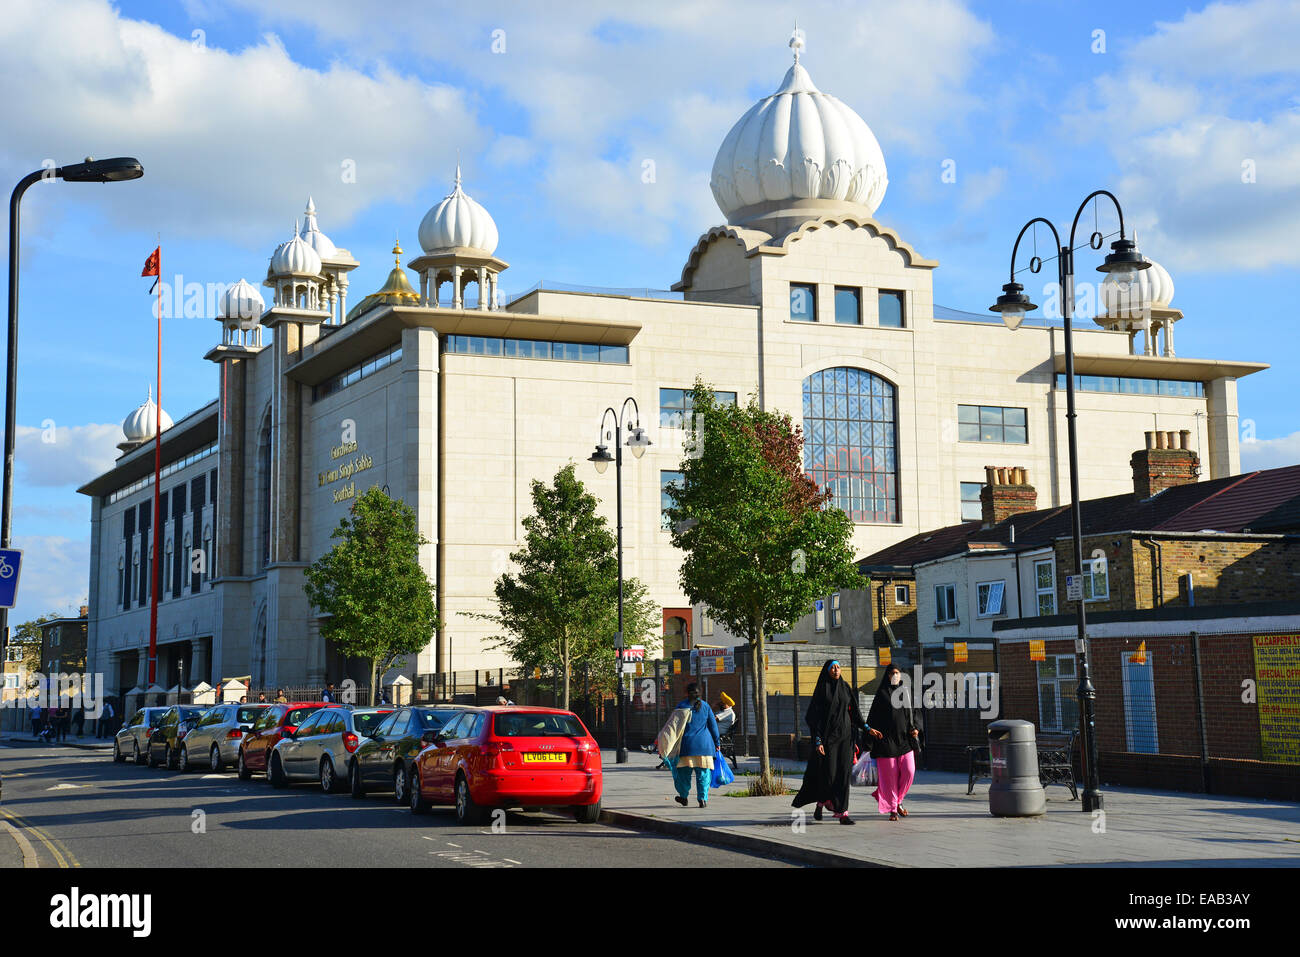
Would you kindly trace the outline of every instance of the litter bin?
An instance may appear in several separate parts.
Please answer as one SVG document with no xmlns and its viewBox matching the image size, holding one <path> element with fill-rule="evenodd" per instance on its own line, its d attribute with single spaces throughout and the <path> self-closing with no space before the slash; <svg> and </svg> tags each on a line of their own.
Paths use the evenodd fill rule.
<svg viewBox="0 0 1300 957">
<path fill-rule="evenodd" d="M 1039 778 L 1037 756 L 1035 727 L 1031 722 L 1023 720 L 1000 720 L 990 723 L 987 730 L 992 781 L 989 793 L 990 813 L 996 816 L 1035 816 L 1046 813 L 1045 795 Z"/>
</svg>

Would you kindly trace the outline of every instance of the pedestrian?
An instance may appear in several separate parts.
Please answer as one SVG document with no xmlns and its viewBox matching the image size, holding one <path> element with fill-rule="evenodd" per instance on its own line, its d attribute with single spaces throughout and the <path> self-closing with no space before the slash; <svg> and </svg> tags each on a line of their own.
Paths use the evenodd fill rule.
<svg viewBox="0 0 1300 957">
<path fill-rule="evenodd" d="M 856 691 L 842 678 L 839 661 L 832 660 L 823 665 L 806 716 L 812 739 L 812 749 L 800 790 L 792 802 L 794 808 L 815 802 L 814 820 L 822 820 L 824 809 L 830 809 L 841 824 L 855 824 L 848 814 L 850 784 L 855 740 L 865 727 L 857 702 Z"/>
<path fill-rule="evenodd" d="M 868 731 L 874 742 L 871 753 L 878 767 L 878 788 L 872 795 L 877 797 L 880 814 L 888 813 L 892 822 L 909 815 L 902 803 L 915 777 L 915 754 L 919 748 L 919 729 L 916 725 L 909 692 L 902 684 L 902 673 L 896 664 L 887 665 L 880 687 L 869 710 Z"/>
<path fill-rule="evenodd" d="M 97 728 L 97 738 L 101 739 L 107 736 L 112 731 L 112 723 L 114 716 L 114 708 L 110 699 L 106 699 L 103 704 Z"/>
<path fill-rule="evenodd" d="M 681 708 L 671 711 L 664 725 L 657 736 L 654 749 L 660 754 L 661 762 L 658 767 L 666 767 L 671 773 L 675 773 L 675 767 L 683 735 L 692 715 L 690 708 Z"/>
<path fill-rule="evenodd" d="M 29 717 L 31 721 L 33 737 L 39 737 L 41 729 L 42 715 L 42 710 L 34 697 L 30 702 L 29 709 Z"/>
<path fill-rule="evenodd" d="M 692 774 L 695 779 L 698 807 L 706 808 L 714 760 L 720 744 L 717 720 L 710 706 L 702 700 L 698 685 L 692 682 L 686 688 L 687 698 L 678 704 L 677 709 L 689 709 L 690 715 L 679 745 L 674 773 L 678 804 L 688 806 Z"/>
<path fill-rule="evenodd" d="M 285 689 L 281 688 L 277 690 L 277 695 L 275 699 L 275 703 L 287 703 L 288 700 Z"/>
<path fill-rule="evenodd" d="M 79 706 L 73 715 L 72 723 L 77 737 L 79 738 L 84 736 L 85 714 L 84 706 Z"/>
<path fill-rule="evenodd" d="M 723 692 L 720 696 L 721 709 L 717 711 L 715 716 L 718 724 L 719 734 L 724 736 L 728 734 L 735 722 L 736 716 L 733 709 L 735 702 L 727 693 Z"/>
<path fill-rule="evenodd" d="M 513 706 L 515 703 L 503 695 L 498 697 L 497 702 L 497 706 Z"/>
<path fill-rule="evenodd" d="M 265 692 L 259 692 L 258 699 L 258 703 L 267 703 L 267 698 Z"/>
<path fill-rule="evenodd" d="M 68 709 L 64 707 L 59 707 L 55 712 L 54 726 L 55 736 L 55 740 L 60 743 L 66 741 L 69 729 L 70 721 L 70 714 Z"/>
<path fill-rule="evenodd" d="M 328 681 L 326 687 L 321 691 L 319 701 L 330 703 L 335 703 L 335 693 L 334 684 Z"/>
<path fill-rule="evenodd" d="M 238 704 L 247 704 L 247 696 L 243 694 L 239 699 Z"/>
</svg>

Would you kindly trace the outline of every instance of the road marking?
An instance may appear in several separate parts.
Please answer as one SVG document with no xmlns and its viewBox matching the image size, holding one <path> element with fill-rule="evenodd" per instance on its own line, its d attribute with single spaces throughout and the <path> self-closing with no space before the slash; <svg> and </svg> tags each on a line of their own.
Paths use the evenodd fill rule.
<svg viewBox="0 0 1300 957">
<path fill-rule="evenodd" d="M 422 839 L 433 841 L 435 840 L 435 838 L 425 835 L 421 835 Z"/>
<path fill-rule="evenodd" d="M 226 774 L 210 773 L 201 776 L 200 780 L 226 780 Z"/>
<path fill-rule="evenodd" d="M 74 784 L 64 782 L 66 783 L 60 783 L 46 789 L 49 791 L 85 788 L 91 786 L 86 784 Z"/>
<path fill-rule="evenodd" d="M 61 842 L 49 835 L 41 828 L 28 822 L 19 816 L 7 810 L 0 810 L 2 814 L 19 827 L 31 832 L 44 844 L 60 868 L 80 867 L 80 864 Z"/>
<path fill-rule="evenodd" d="M 478 854 L 487 855 L 487 852 L 475 849 L 473 852 Z"/>
<path fill-rule="evenodd" d="M 24 868 L 39 868 L 39 860 L 33 847 L 26 837 L 7 820 L 0 820 L 0 825 L 9 832 L 19 846 L 22 854 Z"/>
<path fill-rule="evenodd" d="M 449 846 L 459 848 L 462 846 L 451 842 L 446 842 Z"/>
<path fill-rule="evenodd" d="M 506 861 L 513 864 L 517 864 L 521 865 L 521 862 L 512 859 L 504 858 L 502 860 Z"/>
</svg>

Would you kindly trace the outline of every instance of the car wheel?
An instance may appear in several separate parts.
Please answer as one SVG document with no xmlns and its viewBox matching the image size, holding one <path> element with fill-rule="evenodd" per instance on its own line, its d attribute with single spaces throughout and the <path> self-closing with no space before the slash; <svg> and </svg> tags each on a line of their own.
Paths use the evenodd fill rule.
<svg viewBox="0 0 1300 957">
<path fill-rule="evenodd" d="M 320 772 L 320 782 L 322 791 L 326 794 L 333 794 L 337 792 L 338 788 L 337 776 L 335 770 L 332 759 L 327 756 L 321 759 Z"/>
<path fill-rule="evenodd" d="M 365 789 L 361 778 L 361 774 L 358 762 L 354 759 L 349 766 L 349 788 L 351 795 L 354 799 L 362 799 L 365 795 Z"/>
<path fill-rule="evenodd" d="M 115 738 L 113 749 L 113 759 L 114 763 L 120 763 L 125 760 L 125 756 L 121 754 L 119 743 Z"/>
<path fill-rule="evenodd" d="M 145 760 L 138 746 L 138 741 L 133 740 L 133 761 L 137 766 L 145 764 Z"/>
<path fill-rule="evenodd" d="M 188 750 L 186 746 L 182 745 L 180 750 L 179 765 L 179 769 L 181 773 L 186 773 L 193 770 L 189 760 Z"/>
<path fill-rule="evenodd" d="M 288 785 L 288 781 L 284 771 L 282 765 L 279 755 L 273 754 L 270 759 L 268 777 L 272 786 L 276 788 L 284 788 Z"/>
<path fill-rule="evenodd" d="M 219 772 L 223 770 L 223 764 L 218 746 L 214 744 L 211 749 L 209 762 L 210 768 L 213 772 Z"/>
<path fill-rule="evenodd" d="M 423 796 L 418 773 L 418 768 L 413 766 L 408 783 L 409 805 L 414 814 L 428 814 L 432 806 Z"/>
<path fill-rule="evenodd" d="M 578 806 L 574 808 L 575 818 L 578 823 L 585 824 L 593 824 L 598 822 L 601 814 L 601 803 L 598 801 L 591 805 Z"/>
<path fill-rule="evenodd" d="M 155 759 L 153 744 L 149 743 L 147 750 L 147 766 L 152 769 L 157 767 L 159 762 Z"/>
<path fill-rule="evenodd" d="M 399 764 L 395 766 L 393 774 L 395 802 L 399 804 L 406 804 L 409 799 L 406 787 L 407 783 L 407 773 L 403 765 Z"/>
<path fill-rule="evenodd" d="M 456 818 L 461 825 L 470 826 L 481 823 L 484 809 L 479 807 L 473 800 L 467 780 L 463 774 L 457 776 L 455 793 L 456 799 Z"/>
<path fill-rule="evenodd" d="M 238 754 L 237 767 L 237 774 L 239 779 L 243 781 L 251 780 L 252 773 L 246 763 L 244 750 L 241 748 Z"/>
</svg>

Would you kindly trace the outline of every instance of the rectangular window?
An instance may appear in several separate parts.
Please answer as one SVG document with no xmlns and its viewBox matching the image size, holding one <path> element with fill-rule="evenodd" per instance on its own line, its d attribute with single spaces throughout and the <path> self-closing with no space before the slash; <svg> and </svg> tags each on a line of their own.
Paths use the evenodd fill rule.
<svg viewBox="0 0 1300 957">
<path fill-rule="evenodd" d="M 1034 562 L 1035 589 L 1037 602 L 1037 613 L 1041 616 L 1048 616 L 1056 614 L 1056 604 L 1055 585 L 1052 560 Z"/>
<path fill-rule="evenodd" d="M 984 484 L 979 482 L 960 482 L 961 521 L 982 520 L 982 506 L 979 495 Z"/>
<path fill-rule="evenodd" d="M 831 613 L 831 627 L 838 628 L 842 626 L 841 596 L 838 592 L 831 595 L 830 603 Z"/>
<path fill-rule="evenodd" d="M 1084 391 L 1112 392 L 1126 394 L 1153 394 L 1182 397 L 1204 397 L 1204 383 L 1197 381 L 1120 377 L 1086 376 L 1075 375 L 1075 389 Z M 1062 390 L 1066 389 L 1066 377 L 1064 373 L 1056 373 L 1055 387 Z"/>
<path fill-rule="evenodd" d="M 815 631 L 820 632 L 826 631 L 826 603 L 824 599 L 817 599 L 814 604 L 814 620 Z"/>
<path fill-rule="evenodd" d="M 935 586 L 936 614 L 936 623 L 957 623 L 957 615 L 955 597 L 955 584 L 945 584 Z"/>
<path fill-rule="evenodd" d="M 1073 655 L 1048 655 L 1045 661 L 1037 663 L 1040 718 L 1040 725 L 1044 731 L 1065 731 L 1079 726 L 1079 719 L 1075 659 Z"/>
<path fill-rule="evenodd" d="M 660 388 L 659 392 L 660 398 L 660 428 L 683 428 L 684 419 L 693 409 L 692 390 Z M 716 402 L 720 405 L 735 405 L 737 401 L 737 392 L 719 391 L 715 390 L 713 394 Z"/>
<path fill-rule="evenodd" d="M 816 305 L 816 285 L 790 283 L 790 319 L 794 321 L 817 322 Z"/>
<path fill-rule="evenodd" d="M 714 622 L 708 611 L 702 609 L 701 614 L 701 634 L 706 637 L 714 635 Z"/>
<path fill-rule="evenodd" d="M 1084 563 L 1083 580 L 1084 602 L 1096 602 L 1108 600 L 1109 596 L 1108 587 L 1108 568 L 1103 565 L 1100 573 L 1096 569 L 1096 563 L 1089 561 Z"/>
<path fill-rule="evenodd" d="M 904 319 L 904 295 L 903 291 L 878 289 L 879 327 L 903 328 L 905 324 Z"/>
<path fill-rule="evenodd" d="M 682 472 L 674 471 L 661 471 L 661 528 L 667 530 L 672 527 L 668 515 L 668 509 L 672 507 L 672 501 L 669 496 L 667 490 L 671 484 L 680 487 L 684 476 Z"/>
<path fill-rule="evenodd" d="M 958 405 L 958 437 L 961 442 L 976 442 L 1027 444 L 1027 414 L 1025 408 Z"/>
<path fill-rule="evenodd" d="M 1003 607 L 1005 591 L 1005 581 L 977 583 L 977 617 L 984 618 L 1003 614 Z"/>
<path fill-rule="evenodd" d="M 860 290 L 852 287 L 844 287 L 836 286 L 835 291 L 835 322 L 839 324 L 861 324 Z"/>
<path fill-rule="evenodd" d="M 895 585 L 895 604 L 906 605 L 910 604 L 910 589 L 908 585 Z"/>
</svg>

